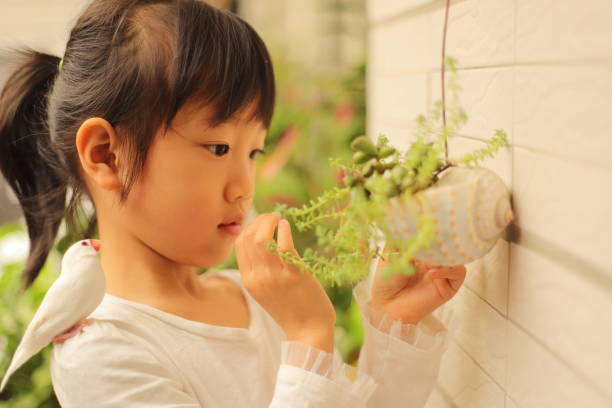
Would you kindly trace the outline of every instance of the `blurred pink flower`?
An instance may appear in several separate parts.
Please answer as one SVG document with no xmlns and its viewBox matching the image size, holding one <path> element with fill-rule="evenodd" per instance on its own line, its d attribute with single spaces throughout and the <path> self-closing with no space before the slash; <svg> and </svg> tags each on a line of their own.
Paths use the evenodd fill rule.
<svg viewBox="0 0 612 408">
<path fill-rule="evenodd" d="M 337 174 L 337 179 L 341 185 L 342 186 L 344 187 L 345 186 L 344 181 L 345 174 L 344 170 L 340 170 Z"/>
<path fill-rule="evenodd" d="M 268 160 L 262 165 L 260 174 L 261 180 L 269 180 L 275 177 L 278 173 L 284 167 L 288 160 L 291 152 L 299 135 L 299 131 L 295 125 L 290 125 L 283 133 L 280 137 L 275 149 Z"/>
<path fill-rule="evenodd" d="M 353 119 L 354 115 L 354 109 L 350 103 L 344 103 L 337 106 L 334 113 L 335 119 L 339 122 L 345 124 L 349 123 Z"/>
</svg>

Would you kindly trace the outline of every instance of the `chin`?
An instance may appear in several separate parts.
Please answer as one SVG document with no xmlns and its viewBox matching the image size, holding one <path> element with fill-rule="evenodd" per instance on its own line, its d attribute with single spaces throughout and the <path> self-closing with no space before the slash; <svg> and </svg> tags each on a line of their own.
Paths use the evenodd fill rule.
<svg viewBox="0 0 612 408">
<path fill-rule="evenodd" d="M 200 268 L 208 268 L 217 266 L 226 262 L 229 257 L 231 253 L 232 245 L 226 245 L 227 248 L 219 249 L 221 250 L 216 251 L 214 255 L 209 253 L 207 254 L 203 253 L 196 258 L 196 266 Z"/>
</svg>

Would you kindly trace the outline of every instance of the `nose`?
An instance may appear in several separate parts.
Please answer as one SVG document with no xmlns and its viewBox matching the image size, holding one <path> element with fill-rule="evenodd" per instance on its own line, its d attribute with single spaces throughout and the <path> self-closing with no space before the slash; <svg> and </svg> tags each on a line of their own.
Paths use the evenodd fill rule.
<svg viewBox="0 0 612 408">
<path fill-rule="evenodd" d="M 255 168 L 248 163 L 238 164 L 230 170 L 231 174 L 230 173 L 229 181 L 225 189 L 225 199 L 231 203 L 248 201 L 252 196 L 254 191 L 255 177 Z"/>
</svg>

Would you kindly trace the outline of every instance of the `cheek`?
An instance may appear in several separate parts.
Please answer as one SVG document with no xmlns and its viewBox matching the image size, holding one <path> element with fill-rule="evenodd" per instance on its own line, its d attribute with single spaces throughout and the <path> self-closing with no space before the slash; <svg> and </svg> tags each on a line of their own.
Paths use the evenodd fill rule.
<svg viewBox="0 0 612 408">
<path fill-rule="evenodd" d="M 214 208 L 204 200 L 202 205 L 197 205 L 187 199 L 193 197 L 194 193 L 184 192 L 190 189 L 182 189 L 156 198 L 144 199 L 145 195 L 136 198 L 130 208 L 125 220 L 134 235 L 138 237 L 165 257 L 183 265 L 188 265 L 206 268 L 223 263 L 231 253 L 234 240 L 224 236 L 217 228 L 220 219 L 223 215 L 219 208 Z M 181 186 L 174 186 L 178 190 Z"/>
<path fill-rule="evenodd" d="M 166 257 L 180 263 L 203 267 L 210 267 L 223 262 L 230 254 L 233 241 L 220 234 L 216 226 L 226 214 L 227 209 L 223 205 L 221 179 L 206 175 L 214 174 L 215 170 L 206 168 L 203 161 L 183 154 L 183 159 L 180 163 L 164 157 L 156 156 L 154 150 L 140 180 L 134 187 L 126 204 L 126 212 L 123 222 L 127 223 L 132 232 Z"/>
<path fill-rule="evenodd" d="M 161 216 L 168 218 L 191 218 L 194 222 L 200 220 L 205 209 L 215 202 L 213 198 L 219 194 L 219 182 L 210 176 L 216 170 L 199 155 L 206 152 L 191 148 L 187 149 L 170 143 L 159 142 L 150 152 L 143 176 L 143 181 L 141 195 L 141 204 L 151 208 L 153 212 L 162 212 Z"/>
</svg>

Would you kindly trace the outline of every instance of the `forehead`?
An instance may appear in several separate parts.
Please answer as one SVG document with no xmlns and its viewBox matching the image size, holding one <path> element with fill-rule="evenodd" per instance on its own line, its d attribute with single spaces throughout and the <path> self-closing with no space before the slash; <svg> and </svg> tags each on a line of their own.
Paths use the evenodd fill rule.
<svg viewBox="0 0 612 408">
<path fill-rule="evenodd" d="M 248 108 L 236 113 L 234 116 L 227 121 L 213 127 L 211 124 L 211 119 L 214 113 L 213 107 L 207 106 L 202 107 L 191 104 L 186 104 L 177 112 L 173 124 L 181 127 L 196 128 L 200 131 L 210 135 L 231 137 L 236 133 L 244 134 L 246 132 L 250 134 L 253 138 L 264 138 L 267 132 L 261 121 L 253 120 L 249 121 L 248 119 L 254 104 L 251 104 Z"/>
</svg>

